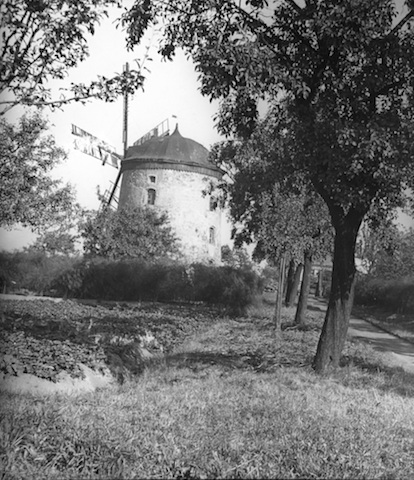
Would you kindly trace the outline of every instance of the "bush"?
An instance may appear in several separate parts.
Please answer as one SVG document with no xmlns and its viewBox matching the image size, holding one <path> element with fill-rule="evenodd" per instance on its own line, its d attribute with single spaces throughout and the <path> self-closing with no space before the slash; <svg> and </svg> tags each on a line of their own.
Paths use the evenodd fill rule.
<svg viewBox="0 0 414 480">
<path fill-rule="evenodd" d="M 198 264 L 193 265 L 193 273 L 194 295 L 195 300 L 204 301 L 211 303 L 219 304 L 227 308 L 229 313 L 237 315 L 242 314 L 248 306 L 253 302 L 254 298 L 263 288 L 262 282 L 257 274 L 251 270 L 246 268 L 242 269 L 236 269 L 228 266 L 220 267 L 215 267 Z"/>
<path fill-rule="evenodd" d="M 29 291 L 40 295 L 53 293 L 53 285 L 58 277 L 65 271 L 72 270 L 74 266 L 79 260 L 75 257 L 71 257 L 63 255 L 48 255 L 43 252 L 30 250 L 11 253 L 3 251 L 0 255 L 0 275 L 2 291 L 14 292 Z"/>
<path fill-rule="evenodd" d="M 396 279 L 388 280 L 382 278 L 364 277 L 359 277 L 357 281 L 355 289 L 355 303 L 365 305 L 376 305 L 400 313 L 414 313 L 414 277 L 409 277 L 402 279 L 394 280 Z"/>
<path fill-rule="evenodd" d="M 122 301 L 201 301 L 222 306 L 228 313 L 237 315 L 243 313 L 263 287 L 258 275 L 249 268 L 236 268 L 228 266 L 209 266 L 202 264 L 187 266 L 167 260 L 151 263 L 138 259 L 114 261 L 97 257 L 93 259 L 82 259 L 63 256 L 49 256 L 41 252 L 28 251 L 11 254 L 1 253 L 0 258 L 0 268 L 2 285 L 9 287 L 14 281 L 15 291 L 24 289 L 40 294 L 45 293 L 63 297 L 88 298 Z"/>
<path fill-rule="evenodd" d="M 54 286 L 60 295 L 84 298 L 92 298 L 104 300 L 133 301 L 149 300 L 166 302 L 171 301 L 201 301 L 222 306 L 231 314 L 239 314 L 244 312 L 247 306 L 251 304 L 262 287 L 261 282 L 257 274 L 248 269 L 237 269 L 230 267 L 218 267 L 199 264 L 194 264 L 188 267 L 169 261 L 154 263 L 148 263 L 141 260 L 117 261 L 97 259 L 91 260 L 86 260 L 63 272 L 55 282 Z"/>
<path fill-rule="evenodd" d="M 5 252 L 0 252 L 0 288 L 2 293 L 7 293 L 14 285 L 16 281 L 15 280 L 18 276 L 17 264 L 13 260 L 13 254 Z"/>
</svg>

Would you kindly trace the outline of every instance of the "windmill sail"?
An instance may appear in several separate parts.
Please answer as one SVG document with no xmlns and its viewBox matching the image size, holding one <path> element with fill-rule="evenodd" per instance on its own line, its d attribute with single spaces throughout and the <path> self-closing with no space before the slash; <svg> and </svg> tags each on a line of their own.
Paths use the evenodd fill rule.
<svg viewBox="0 0 414 480">
<path fill-rule="evenodd" d="M 154 137 L 162 137 L 169 134 L 169 119 L 167 118 L 136 141 L 132 144 L 135 146 L 143 144 L 145 142 L 150 139 Z"/>
<path fill-rule="evenodd" d="M 78 150 L 102 161 L 103 165 L 108 163 L 115 168 L 118 168 L 118 162 L 122 157 L 115 152 L 115 148 L 102 140 L 101 140 L 75 125 L 72 123 L 72 133 L 75 137 L 74 143 L 74 147 Z"/>
</svg>

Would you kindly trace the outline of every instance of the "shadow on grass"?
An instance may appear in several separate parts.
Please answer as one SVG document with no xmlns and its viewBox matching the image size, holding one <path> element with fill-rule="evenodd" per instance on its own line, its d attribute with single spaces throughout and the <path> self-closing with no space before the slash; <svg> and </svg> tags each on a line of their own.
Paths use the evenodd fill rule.
<svg viewBox="0 0 414 480">
<path fill-rule="evenodd" d="M 215 366 L 221 367 L 226 370 L 252 370 L 258 373 L 274 372 L 279 367 L 285 366 L 296 367 L 302 367 L 306 364 L 300 362 L 296 362 L 292 359 L 286 359 L 278 358 L 274 356 L 262 355 L 256 353 L 234 354 L 230 355 L 213 352 L 195 352 L 172 353 L 163 357 L 163 362 L 167 367 L 184 368 L 188 368 L 196 372 Z M 308 364 L 310 366 L 310 358 Z"/>
<path fill-rule="evenodd" d="M 322 304 L 318 304 L 314 303 L 315 304 L 308 304 L 307 309 L 310 311 L 320 312 L 325 313 L 327 308 L 327 305 L 320 303 Z"/>
<path fill-rule="evenodd" d="M 189 352 L 174 353 L 164 356 L 161 361 L 166 368 L 191 369 L 195 374 L 204 372 L 213 367 L 222 368 L 224 372 L 233 372 L 250 370 L 259 373 L 273 373 L 281 367 L 306 367 L 310 369 L 313 357 L 297 358 L 279 357 L 249 353 L 243 354 L 224 354 L 213 352 L 202 352 L 193 351 Z M 342 358 L 340 369 L 332 374 L 344 387 L 365 389 L 374 388 L 385 393 L 395 394 L 404 397 L 414 397 L 414 374 L 405 371 L 399 367 L 390 367 L 353 356 Z M 156 367 L 159 362 L 148 362 L 147 367 Z"/>
<path fill-rule="evenodd" d="M 402 367 L 381 365 L 376 362 L 370 362 L 369 360 L 352 356 L 346 356 L 341 359 L 340 369 L 337 373 L 344 385 L 357 388 L 376 388 L 385 393 L 393 393 L 405 397 L 410 397 L 414 398 L 414 374 L 406 371 Z M 350 375 L 352 369 L 356 370 L 356 374 Z"/>
<path fill-rule="evenodd" d="M 213 352 L 184 352 L 166 355 L 164 360 L 167 366 L 172 366 L 178 368 L 189 368 L 196 371 L 202 370 L 209 366 L 218 366 L 233 370 L 238 369 L 244 369 L 252 367 L 257 371 L 263 363 L 264 359 L 259 355 L 254 354 L 238 355 L 236 354 L 232 355 Z"/>
</svg>

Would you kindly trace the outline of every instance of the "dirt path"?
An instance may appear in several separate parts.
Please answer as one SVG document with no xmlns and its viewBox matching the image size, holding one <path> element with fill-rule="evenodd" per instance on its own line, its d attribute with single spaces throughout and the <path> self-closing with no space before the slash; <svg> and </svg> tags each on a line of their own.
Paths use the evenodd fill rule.
<svg viewBox="0 0 414 480">
<path fill-rule="evenodd" d="M 409 342 L 383 330 L 367 321 L 352 315 L 350 321 L 348 332 L 348 337 L 367 343 L 374 349 L 381 352 L 390 354 L 390 358 L 393 366 L 399 366 L 410 373 L 414 373 L 414 344 Z M 313 298 L 310 301 L 311 308 L 320 310 L 325 312 L 327 304 Z"/>
</svg>

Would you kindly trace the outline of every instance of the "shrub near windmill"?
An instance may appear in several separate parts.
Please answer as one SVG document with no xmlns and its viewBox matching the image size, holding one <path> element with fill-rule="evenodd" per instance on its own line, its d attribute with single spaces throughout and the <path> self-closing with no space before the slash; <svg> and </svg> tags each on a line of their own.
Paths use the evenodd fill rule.
<svg viewBox="0 0 414 480">
<path fill-rule="evenodd" d="M 221 179 L 223 173 L 208 159 L 209 151 L 198 142 L 182 136 L 176 126 L 173 133 L 169 134 L 169 123 L 167 119 L 138 140 L 126 150 L 118 175 L 111 192 L 106 192 L 105 201 L 108 206 L 129 207 L 148 207 L 160 213 L 167 213 L 170 223 L 178 238 L 185 260 L 190 262 L 219 263 L 221 255 L 221 211 L 213 196 L 202 194 L 208 187 Z M 93 141 L 85 144 L 83 151 L 101 159 L 104 165 L 107 159 L 111 165 L 117 167 L 117 158 L 121 158 L 101 142 L 100 149 L 96 144 L 92 150 Z M 117 193 L 120 185 L 119 201 Z"/>
</svg>

